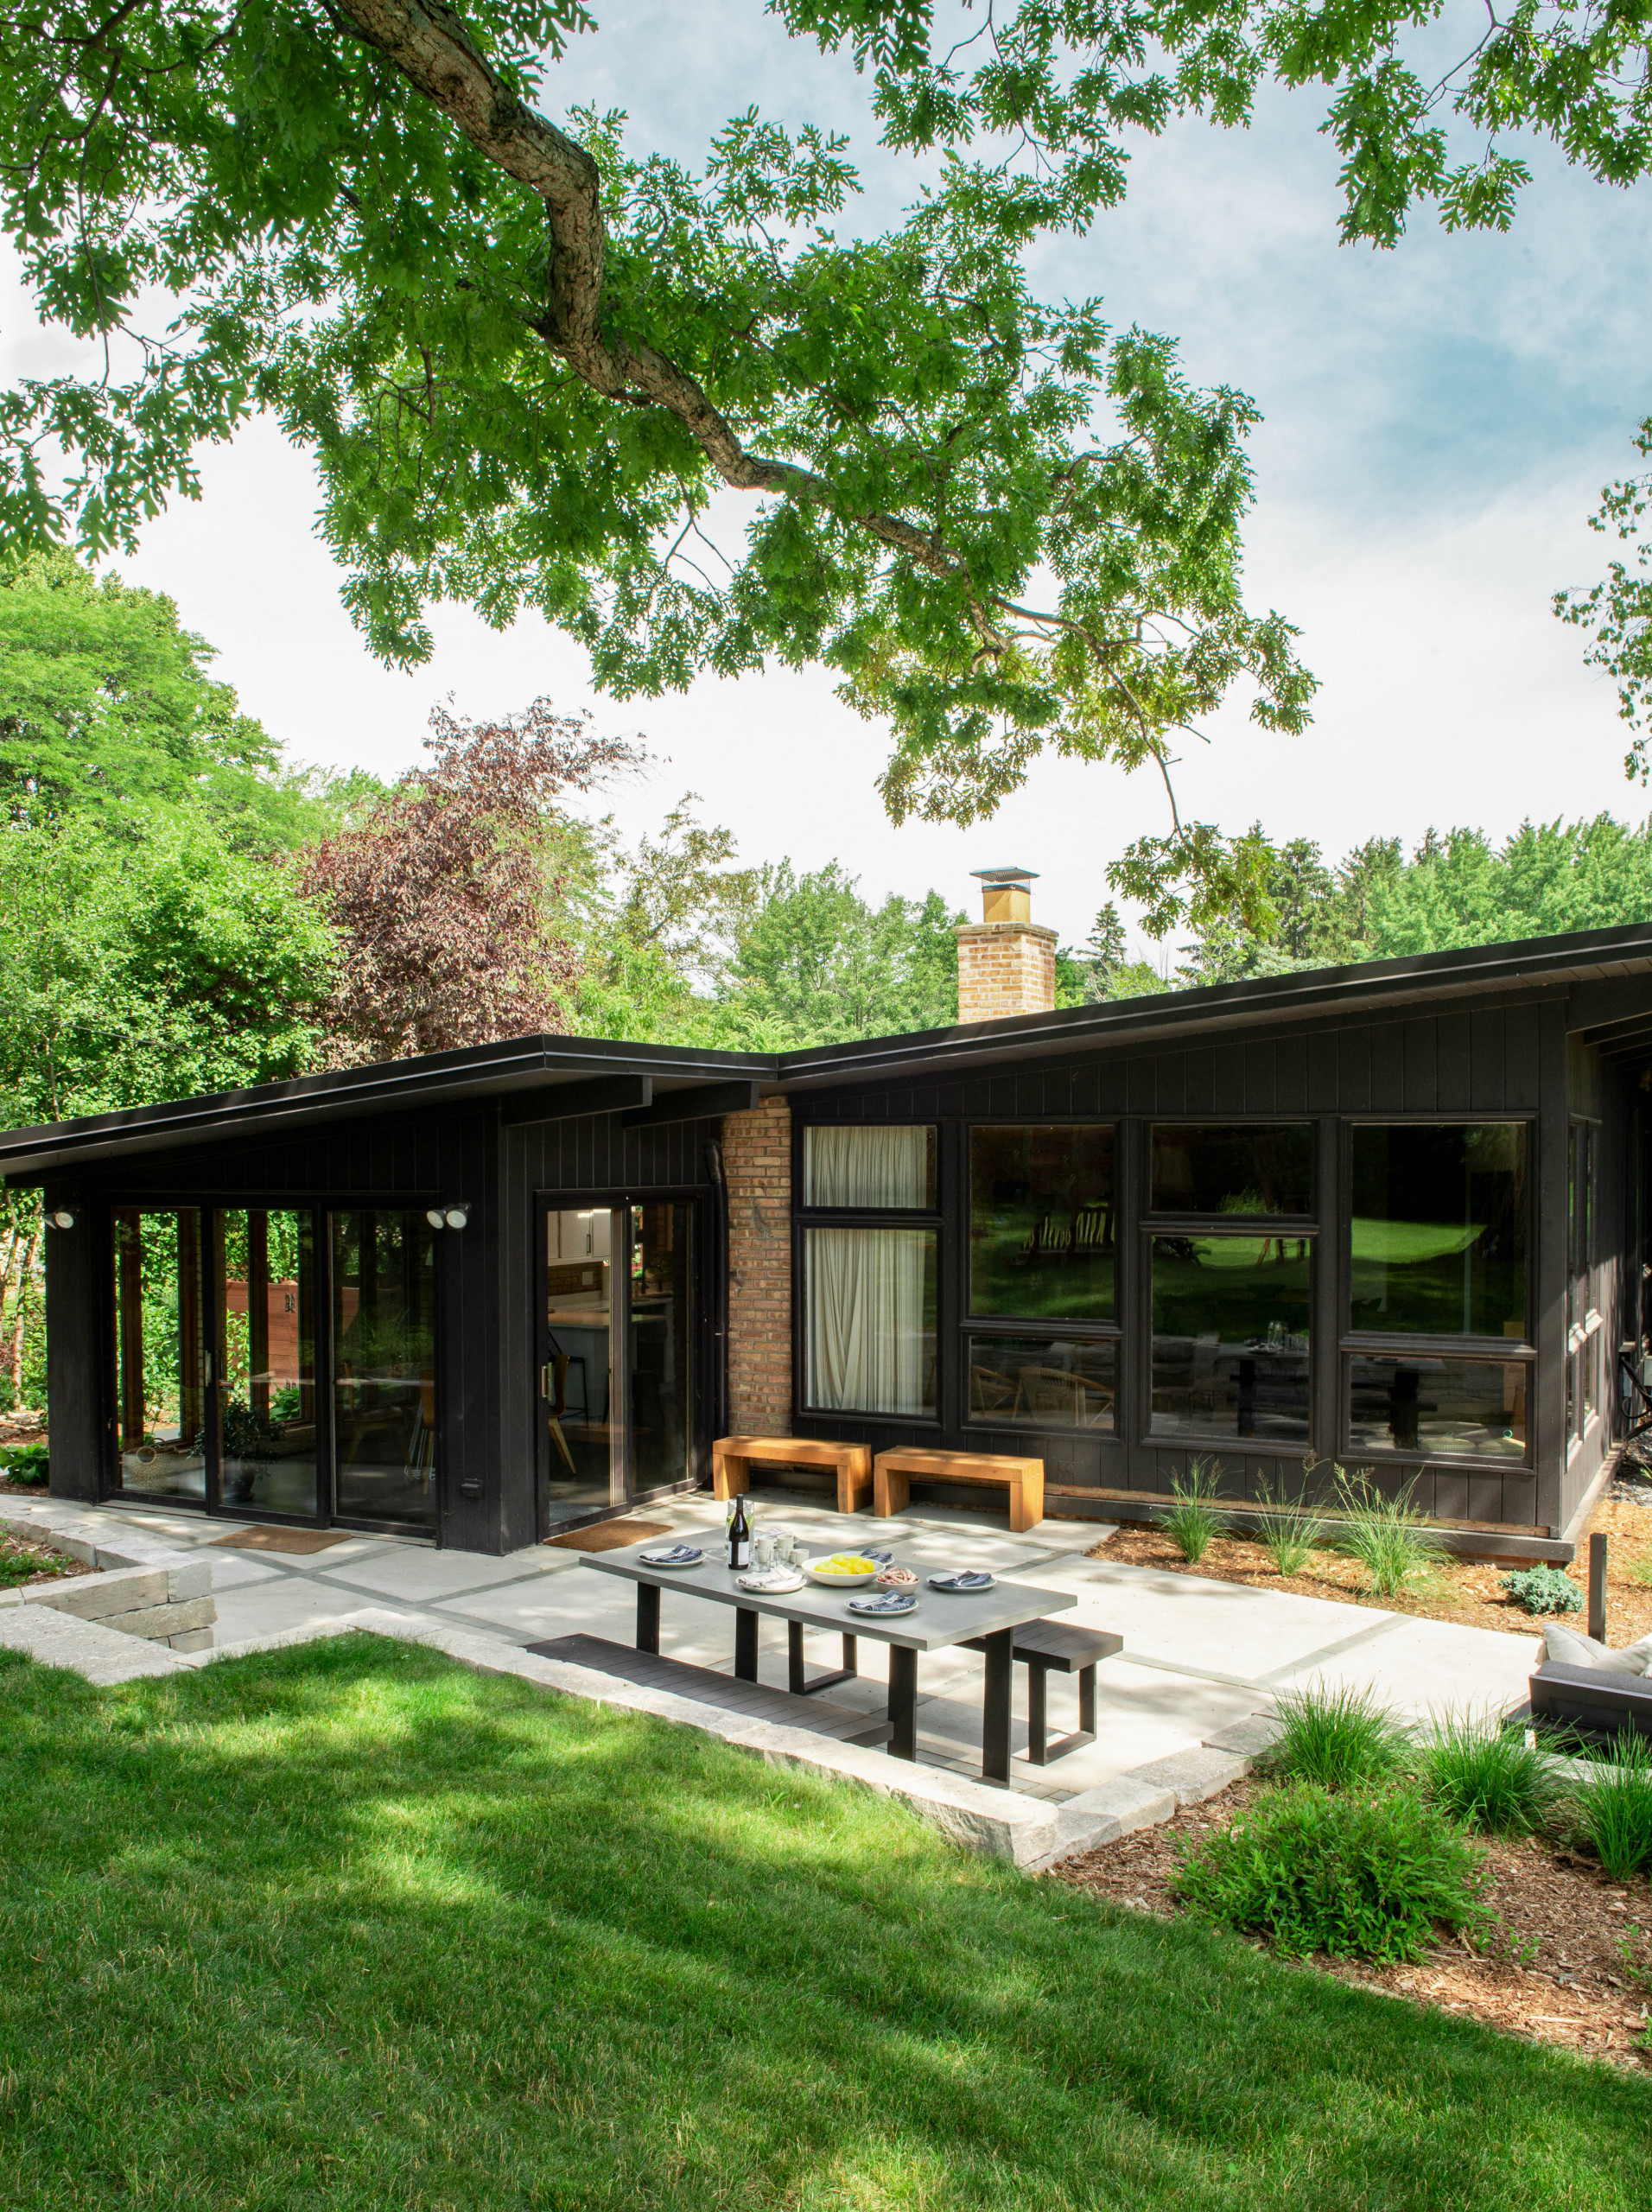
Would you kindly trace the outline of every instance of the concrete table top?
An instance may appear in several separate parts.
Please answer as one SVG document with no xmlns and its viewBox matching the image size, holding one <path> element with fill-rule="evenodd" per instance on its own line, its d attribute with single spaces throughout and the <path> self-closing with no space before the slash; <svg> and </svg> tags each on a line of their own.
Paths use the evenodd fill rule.
<svg viewBox="0 0 1652 2212">
<path fill-rule="evenodd" d="M 649 1565 L 640 1558 L 641 1550 L 657 1548 L 657 1542 L 581 1558 L 580 1565 L 597 1572 L 814 1628 L 866 1637 L 915 1652 L 929 1652 L 1033 1621 L 1077 1603 L 1075 1594 L 1000 1580 L 988 1591 L 975 1594 L 954 1594 L 931 1590 L 920 1580 L 918 1609 L 912 1613 L 880 1619 L 850 1612 L 847 1599 L 876 1587 L 871 1584 L 836 1591 L 808 1581 L 801 1590 L 775 1596 L 741 1589 L 716 1545 L 697 1566 L 676 1569 Z"/>
</svg>

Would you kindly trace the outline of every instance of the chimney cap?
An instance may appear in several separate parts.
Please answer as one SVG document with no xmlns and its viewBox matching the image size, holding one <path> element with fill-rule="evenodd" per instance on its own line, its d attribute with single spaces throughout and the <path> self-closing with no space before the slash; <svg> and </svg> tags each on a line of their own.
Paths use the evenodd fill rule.
<svg viewBox="0 0 1652 2212">
<path fill-rule="evenodd" d="M 1038 880 L 1038 872 L 1011 867 L 971 871 L 972 876 L 988 885 L 1025 883 Z"/>
</svg>

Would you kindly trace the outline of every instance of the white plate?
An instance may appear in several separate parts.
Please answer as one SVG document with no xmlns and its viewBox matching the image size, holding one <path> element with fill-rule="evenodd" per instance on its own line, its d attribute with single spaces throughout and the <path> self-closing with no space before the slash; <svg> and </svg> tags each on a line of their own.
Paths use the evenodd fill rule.
<svg viewBox="0 0 1652 2212">
<path fill-rule="evenodd" d="M 782 1574 L 773 1571 L 749 1575 L 741 1574 L 736 1577 L 739 1586 L 757 1594 L 785 1594 L 805 1587 L 803 1575 L 793 1569 Z"/>
<path fill-rule="evenodd" d="M 917 1609 L 918 1600 L 914 1592 L 880 1591 L 875 1598 L 852 1598 L 848 1602 L 848 1611 L 863 1618 L 905 1618 Z"/>
</svg>

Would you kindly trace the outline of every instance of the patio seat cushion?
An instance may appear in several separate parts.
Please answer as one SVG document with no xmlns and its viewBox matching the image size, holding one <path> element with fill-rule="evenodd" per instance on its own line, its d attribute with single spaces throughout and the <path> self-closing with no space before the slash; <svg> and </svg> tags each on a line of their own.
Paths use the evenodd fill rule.
<svg viewBox="0 0 1652 2212">
<path fill-rule="evenodd" d="M 1644 1637 L 1627 1647 L 1615 1649 L 1562 1624 L 1552 1622 L 1543 1624 L 1544 1662 L 1572 1669 L 1592 1669 L 1604 1673 L 1630 1675 L 1645 1675 L 1652 1661 L 1652 1636 Z"/>
</svg>

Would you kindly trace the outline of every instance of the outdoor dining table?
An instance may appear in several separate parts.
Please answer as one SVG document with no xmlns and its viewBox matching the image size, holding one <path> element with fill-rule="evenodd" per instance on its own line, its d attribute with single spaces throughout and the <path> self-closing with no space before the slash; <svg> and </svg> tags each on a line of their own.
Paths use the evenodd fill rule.
<svg viewBox="0 0 1652 2212">
<path fill-rule="evenodd" d="M 758 1618 L 763 1614 L 788 1623 L 791 1688 L 812 1692 L 855 1675 L 854 1639 L 865 1637 L 889 1646 L 888 1719 L 893 1731 L 890 1754 L 916 1759 L 918 1656 L 978 1639 L 985 1655 L 982 1773 L 985 1782 L 1009 1786 L 1013 1642 L 1015 1629 L 1077 1604 L 1075 1595 L 999 1580 L 987 1592 L 956 1594 L 934 1590 L 920 1580 L 918 1608 L 910 1614 L 877 1618 L 850 1613 L 847 1599 L 876 1586 L 831 1588 L 809 1581 L 798 1591 L 773 1595 L 742 1590 L 718 1545 L 698 1565 L 676 1568 L 651 1565 L 639 1557 L 645 1545 L 581 1558 L 581 1567 L 632 1581 L 637 1585 L 637 1649 L 656 1654 L 659 1651 L 660 1596 L 663 1589 L 735 1609 L 734 1673 L 737 1680 L 758 1681 Z M 836 1631 L 844 1638 L 844 1669 L 805 1683 L 803 1679 L 803 1636 L 807 1630 Z"/>
</svg>

